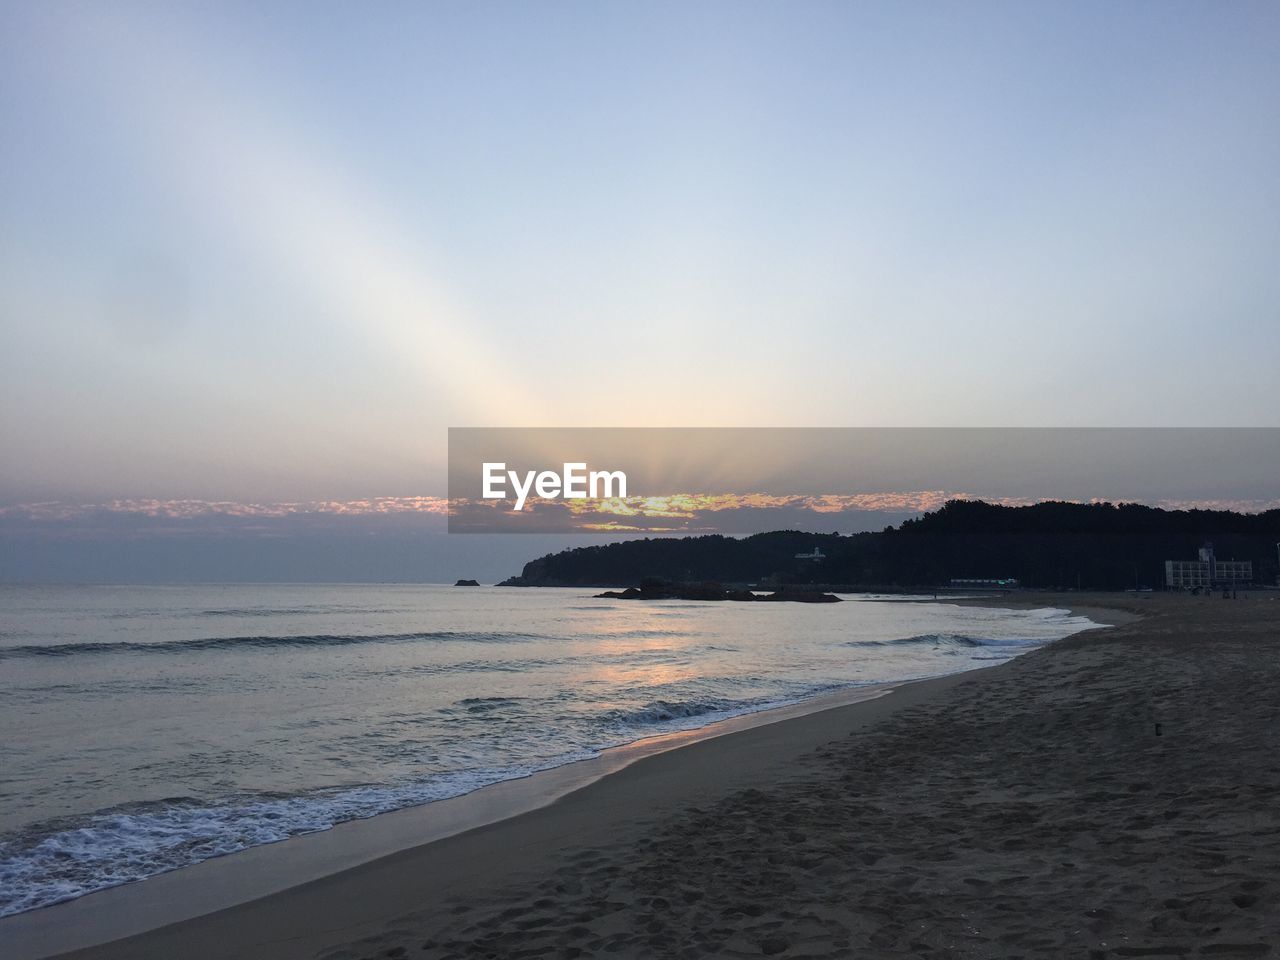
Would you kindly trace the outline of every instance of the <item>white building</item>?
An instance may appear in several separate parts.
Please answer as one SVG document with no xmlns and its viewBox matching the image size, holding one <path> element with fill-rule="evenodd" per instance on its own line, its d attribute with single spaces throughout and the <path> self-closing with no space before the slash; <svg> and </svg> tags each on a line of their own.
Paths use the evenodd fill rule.
<svg viewBox="0 0 1280 960">
<path fill-rule="evenodd" d="M 1253 582 L 1252 561 L 1219 560 L 1215 557 L 1212 543 L 1206 543 L 1199 551 L 1199 557 L 1196 561 L 1184 560 L 1166 560 L 1165 565 L 1166 586 L 1172 589 L 1211 589 L 1215 587 L 1231 587 Z"/>
</svg>

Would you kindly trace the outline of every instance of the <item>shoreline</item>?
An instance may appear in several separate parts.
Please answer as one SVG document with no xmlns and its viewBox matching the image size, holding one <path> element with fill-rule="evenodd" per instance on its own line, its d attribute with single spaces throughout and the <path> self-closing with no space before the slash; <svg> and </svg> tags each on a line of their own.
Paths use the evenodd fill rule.
<svg viewBox="0 0 1280 960">
<path fill-rule="evenodd" d="M 318 942 L 296 933 L 289 918 L 299 912 L 343 919 L 342 928 L 360 925 L 360 916 L 385 910 L 385 897 L 351 899 L 347 891 L 371 886 L 401 888 L 422 858 L 448 865 L 436 885 L 439 892 L 457 888 L 477 854 L 487 864 L 512 849 L 547 857 L 563 842 L 592 831 L 598 840 L 615 836 L 624 823 L 608 821 L 589 807 L 602 801 L 605 808 L 631 806 L 642 780 L 647 813 L 674 807 L 678 800 L 711 799 L 723 786 L 751 787 L 766 770 L 751 763 L 751 754 L 773 741 L 775 727 L 788 729 L 780 740 L 802 739 L 807 750 L 819 748 L 829 736 L 856 729 L 928 696 L 932 689 L 1000 668 L 1000 664 L 950 675 L 889 685 L 880 694 L 838 706 L 825 705 L 792 717 L 764 719 L 742 730 L 709 732 L 712 726 L 684 732 L 705 736 L 658 749 L 555 792 L 545 803 L 436 837 L 406 842 L 397 821 L 452 801 L 447 800 L 345 823 L 323 832 L 265 845 L 1 920 L 0 933 L 13 960 L 43 960 L 56 957 L 106 958 L 157 957 L 308 957 L 325 944 L 331 926 Z M 48 944 L 82 939 L 70 928 L 80 920 L 65 913 L 88 913 L 92 922 L 110 922 L 120 903 L 94 904 L 91 899 L 129 890 L 131 906 L 181 907 L 191 873 L 262 851 L 255 859 L 282 862 L 280 847 L 299 841 L 311 841 L 377 822 L 398 831 L 397 847 L 373 858 L 286 885 L 276 891 L 210 911 L 200 908 L 188 917 L 121 937 L 50 949 Z M 698 767 L 705 767 L 699 748 L 733 741 L 733 750 L 711 751 L 710 768 L 717 771 L 718 784 L 699 777 Z M 503 782 L 451 800 L 474 801 L 479 793 L 534 780 L 539 776 Z M 528 831 L 556 837 L 549 846 L 545 835 L 531 843 L 524 839 L 529 819 L 545 817 Z M 236 936 L 247 919 L 255 931 L 249 942 Z M 549 775 L 595 762 L 590 759 L 542 772 Z M 736 774 L 724 768 L 729 755 L 735 759 Z M 666 742 L 680 733 L 637 743 Z M 772 710 L 745 716 L 763 719 Z M 414 901 L 402 901 L 400 909 L 411 909 Z M 239 859 L 235 873 L 248 864 Z M 609 752 L 626 752 L 630 745 Z"/>
<path fill-rule="evenodd" d="M 265 845 L 1 920 L 0 931 L 15 959 L 61 956 L 147 956 L 177 950 L 188 956 L 226 956 L 226 931 L 212 939 L 220 945 L 209 954 L 192 953 L 191 940 L 210 941 L 198 928 L 233 923 L 239 930 L 244 912 L 255 914 L 253 943 L 240 942 L 233 955 L 252 956 L 255 948 L 274 943 L 262 956 L 309 956 L 296 937 L 285 936 L 289 925 L 270 921 L 316 910 L 327 918 L 342 914 L 358 925 L 358 915 L 334 905 L 303 902 L 327 889 L 368 885 L 368 872 L 379 874 L 399 863 L 442 853 L 441 844 L 467 845 L 465 838 L 511 833 L 517 842 L 527 820 L 564 806 L 597 805 L 592 789 L 607 796 L 658 776 L 667 787 L 668 799 L 650 795 L 646 810 L 671 809 L 691 798 L 768 780 L 768 771 L 745 758 L 766 742 L 772 743 L 771 768 L 785 767 L 786 760 L 930 697 L 933 692 L 1007 666 L 1008 662 L 938 677 L 858 687 L 612 748 L 598 757 L 559 766 L 527 777 L 486 786 L 466 795 L 341 824 L 332 829 Z M 990 607 L 1065 606 L 1060 596 L 1045 598 L 975 597 L 967 602 Z M 688 751 L 728 741 L 734 745 L 706 750 L 720 772 L 715 783 L 697 783 L 702 756 Z M 1134 616 L 1114 606 L 1070 606 L 1070 613 L 1114 621 Z M 716 754 L 738 754 L 740 761 L 730 774 Z M 291 943 L 287 954 L 278 952 L 286 939 Z M 600 817 L 585 817 L 601 828 Z"/>
<path fill-rule="evenodd" d="M 342 822 L 330 828 L 256 846 L 81 895 L 73 899 L 0 918 L 0 936 L 14 960 L 37 960 L 98 946 L 249 903 L 395 855 L 545 808 L 566 796 L 613 775 L 646 758 L 761 727 L 876 700 L 906 686 L 946 677 L 927 677 L 848 688 L 715 721 L 703 726 L 654 735 L 602 750 L 597 756 L 566 762 L 526 776 L 497 781 L 464 794 Z M 979 667 L 946 676 L 958 676 L 989 667 Z"/>
</svg>

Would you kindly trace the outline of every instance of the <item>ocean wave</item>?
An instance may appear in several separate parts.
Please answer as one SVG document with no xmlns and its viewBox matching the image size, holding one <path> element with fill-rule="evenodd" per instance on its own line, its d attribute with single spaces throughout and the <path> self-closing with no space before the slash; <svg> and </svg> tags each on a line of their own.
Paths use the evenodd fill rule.
<svg viewBox="0 0 1280 960">
<path fill-rule="evenodd" d="M 722 690 L 738 687 L 753 691 L 740 697 L 692 693 L 686 697 L 674 696 L 656 698 L 639 707 L 609 709 L 597 715 L 594 722 L 624 739 L 611 741 L 608 745 L 617 746 L 638 734 L 644 736 L 657 733 L 698 728 L 720 721 L 794 704 L 837 691 L 866 686 L 867 682 L 858 680 L 817 681 L 787 680 L 779 677 L 764 687 L 769 692 L 762 692 L 762 678 L 717 677 L 712 684 Z"/>
<path fill-rule="evenodd" d="M 616 652 L 595 652 L 556 657 L 497 660 L 472 660 L 448 663 L 432 663 L 401 666 L 395 669 L 431 676 L 444 674 L 481 672 L 518 673 L 547 668 L 579 665 L 636 666 L 650 666 L 688 663 L 692 659 L 705 653 L 737 652 L 739 648 L 726 645 L 703 644 L 689 647 L 662 647 Z"/>
<path fill-rule="evenodd" d="M 381 782 L 324 789 L 309 787 L 293 795 L 253 792 L 243 784 L 271 784 L 271 778 L 238 780 L 233 766 L 263 770 L 270 757 L 255 765 L 194 758 L 202 770 L 225 765 L 202 779 L 179 779 L 169 768 L 190 759 L 180 752 L 156 770 L 137 766 L 138 787 L 183 781 L 183 791 L 201 794 L 123 806 L 37 824 L 0 838 L 0 916 L 18 913 L 258 845 L 328 829 L 336 824 L 471 792 L 481 787 L 597 755 L 607 748 L 802 701 L 832 690 L 863 685 L 863 664 L 877 681 L 947 673 L 1006 659 L 1047 641 L 1026 635 L 1073 632 L 1066 611 L 1041 610 L 1017 622 L 989 626 L 967 618 L 918 622 L 904 630 L 937 628 L 938 633 L 898 639 L 852 641 L 837 628 L 812 640 L 820 665 L 838 659 L 828 683 L 822 670 L 802 671 L 803 659 L 784 659 L 780 671 L 771 656 L 753 663 L 752 637 L 705 631 L 685 610 L 653 608 L 615 633 L 587 632 L 571 619 L 480 621 L 512 632 L 336 633 L 301 636 L 222 637 L 144 642 L 44 644 L 49 634 L 24 634 L 24 646 L 0 647 L 0 658 L 156 654 L 130 670 L 52 670 L 35 670 L 34 675 L 60 684 L 17 689 L 26 697 L 58 690 L 77 697 L 116 698 L 125 687 L 172 692 L 176 684 L 224 684 L 217 658 L 180 663 L 195 679 L 176 677 L 165 654 L 217 650 L 267 651 L 372 644 L 424 644 L 396 651 L 414 656 L 379 657 L 307 656 L 308 703 L 312 681 L 330 667 L 365 690 L 389 676 L 402 680 L 416 692 L 404 697 L 388 686 L 387 716 L 335 713 L 343 700 L 276 720 L 279 742 L 330 760 L 359 753 L 360 763 L 319 782 L 350 776 Z M 650 630 L 657 615 L 692 624 L 689 631 Z M 432 674 L 459 674 L 461 679 L 434 686 L 424 681 Z M 983 630 L 1023 634 L 1013 639 L 981 636 Z M 831 656 L 845 646 L 883 648 Z M 60 683 L 73 674 L 88 678 L 85 686 Z M 403 630 L 439 621 L 400 621 Z M 260 672 L 266 690 L 279 671 Z M 245 621 L 249 631 L 282 629 Z M 369 629 L 389 629 L 390 621 L 370 621 Z M 212 608 L 223 602 L 214 598 L 198 605 Z M 33 672 L 11 668 L 17 678 Z"/>
<path fill-rule="evenodd" d="M 641 707 L 629 710 L 615 709 L 603 712 L 599 718 L 602 723 L 612 726 L 642 727 L 671 721 L 705 716 L 714 713 L 751 709 L 749 703 L 717 698 L 682 700 L 655 700 Z"/>
<path fill-rule="evenodd" d="M 597 636 L 604 640 L 633 639 L 655 639 L 685 637 L 689 637 L 689 632 L 682 630 L 665 630 L 648 628 L 650 629 L 634 629 L 599 632 Z"/>
<path fill-rule="evenodd" d="M 493 712 L 511 708 L 528 699 L 524 697 L 500 697 L 470 697 L 458 701 L 455 707 L 460 707 L 466 712 L 473 715 L 486 715 Z M 448 713 L 454 712 L 453 708 L 446 708 L 441 712 Z"/>
<path fill-rule="evenodd" d="M 295 616 L 305 616 L 330 613 L 335 611 L 318 606 L 309 608 L 216 608 L 183 612 L 180 616 L 187 618 L 225 617 L 244 618 Z M 365 612 L 363 611 L 341 611 L 345 612 Z"/>
<path fill-rule="evenodd" d="M 360 786 L 341 790 L 290 796 L 268 794 L 212 804 L 185 797 L 132 805 L 98 813 L 77 823 L 42 824 L 0 841 L 0 918 L 72 899 L 91 892 L 142 879 L 255 846 L 329 829 L 337 824 L 462 795 L 499 781 L 529 776 L 536 772 L 597 755 L 595 751 L 579 751 L 534 764 L 465 771 L 402 784 Z"/>
<path fill-rule="evenodd" d="M 341 634 L 229 637 L 200 638 L 151 642 L 122 641 L 112 642 L 90 642 L 0 647 L 0 659 L 126 653 L 166 654 L 230 649 L 241 650 L 323 647 L 386 643 L 437 642 L 465 642 L 495 644 L 528 642 L 551 638 L 531 634 L 440 631 L 402 634 L 351 635 Z"/>
<path fill-rule="evenodd" d="M 1041 645 L 1050 641 L 1045 639 L 1029 638 L 998 638 L 975 636 L 964 634 L 926 634 L 911 637 L 880 640 L 869 640 L 847 641 L 842 645 L 853 647 L 891 647 L 920 645 L 967 648 L 990 647 L 1013 647 L 1018 648 Z"/>
<path fill-rule="evenodd" d="M 264 794 L 214 802 L 184 796 L 132 804 L 80 818 L 35 824 L 18 835 L 0 838 L 0 917 L 70 900 L 98 890 L 138 880 L 245 849 L 327 829 L 344 822 L 470 793 L 482 787 L 597 756 L 601 751 L 665 729 L 697 726 L 778 704 L 717 698 L 655 700 L 638 709 L 604 711 L 586 722 L 597 731 L 562 754 L 534 762 L 440 774 L 421 781 L 370 785 L 298 795 Z M 462 698 L 447 712 L 478 717 L 519 706 L 520 697 L 479 697 Z"/>
<path fill-rule="evenodd" d="M 136 607 L 121 611 L 105 612 L 98 615 L 102 620 L 135 620 L 157 616 L 179 619 L 201 619 L 213 617 L 238 618 L 261 618 L 328 615 L 338 613 L 346 615 L 369 615 L 395 613 L 393 609 L 383 608 L 315 604 L 303 607 L 217 607 L 205 609 L 176 610 L 160 607 Z"/>
<path fill-rule="evenodd" d="M 560 754 L 531 762 L 450 772 L 415 781 L 366 785 L 294 795 L 267 793 L 215 801 L 180 796 L 135 803 L 89 815 L 36 824 L 0 840 L 0 918 L 76 898 L 95 891 L 146 878 L 242 850 L 332 828 L 341 823 L 466 794 L 489 785 L 598 756 L 602 751 L 663 730 L 686 729 L 798 701 L 827 687 L 781 692 L 776 699 L 733 700 L 728 698 L 656 699 L 639 708 L 607 710 L 586 721 L 596 731 Z M 517 706 L 522 697 L 469 697 L 455 702 L 455 710 L 475 715 Z"/>
</svg>

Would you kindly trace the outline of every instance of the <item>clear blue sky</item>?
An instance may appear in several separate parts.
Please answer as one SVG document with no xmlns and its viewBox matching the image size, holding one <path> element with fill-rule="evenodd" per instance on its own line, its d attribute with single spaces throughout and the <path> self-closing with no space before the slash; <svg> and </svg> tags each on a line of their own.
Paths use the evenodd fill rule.
<svg viewBox="0 0 1280 960">
<path fill-rule="evenodd" d="M 1280 425 L 1280 5 L 1273 3 L 270 3 L 236 4 L 3 2 L 0 17 L 0 502 L 120 497 L 308 499 L 443 493 L 445 428 L 451 425 Z"/>
</svg>

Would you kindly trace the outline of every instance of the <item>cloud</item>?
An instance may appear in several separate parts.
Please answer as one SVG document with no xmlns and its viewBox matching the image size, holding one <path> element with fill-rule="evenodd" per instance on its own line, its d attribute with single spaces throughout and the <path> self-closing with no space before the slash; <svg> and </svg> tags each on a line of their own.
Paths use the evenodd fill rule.
<svg viewBox="0 0 1280 960">
<path fill-rule="evenodd" d="M 995 497 L 959 491 L 929 490 L 810 495 L 682 493 L 658 496 L 566 501 L 531 498 L 522 511 L 513 511 L 508 501 L 416 496 L 249 502 L 222 500 L 135 498 L 99 502 L 35 501 L 0 508 L 0 529 L 10 536 L 41 539 L 126 540 L 153 537 L 301 537 L 334 532 L 397 535 L 412 531 L 464 533 L 739 534 L 785 529 L 848 533 L 877 529 L 941 507 L 948 500 L 979 500 L 1007 506 L 1023 506 L 1049 499 L 1073 502 L 1104 502 L 1107 498 Z M 1231 510 L 1250 514 L 1280 507 L 1280 500 L 1164 500 L 1149 503 L 1165 509 Z"/>
<path fill-rule="evenodd" d="M 120 515 L 169 520 L 194 520 L 213 517 L 236 518 L 277 518 L 312 515 L 327 516 L 367 516 L 411 514 L 446 515 L 449 501 L 442 497 L 415 496 L 411 497 L 381 497 L 353 500 L 319 500 L 288 502 L 250 502 L 139 498 L 111 500 L 99 503 L 78 503 L 59 501 L 48 501 L 18 504 L 0 509 L 0 518 L 44 522 L 67 522 L 97 518 L 107 515 Z"/>
<path fill-rule="evenodd" d="M 1024 506 L 1047 500 L 1074 502 L 1125 502 L 1125 498 L 1093 498 L 1085 500 L 1062 497 L 994 496 L 957 491 L 914 491 L 811 495 L 681 493 L 657 496 L 562 501 L 531 498 L 519 512 L 512 509 L 510 501 L 455 498 L 450 502 L 449 530 L 456 533 L 570 532 L 621 533 L 665 532 L 738 534 L 777 529 L 793 529 L 850 532 L 879 528 L 925 512 L 937 510 L 949 500 L 979 500 L 1004 506 Z M 1280 506 L 1280 500 L 1216 500 L 1160 500 L 1149 504 L 1166 509 L 1204 509 L 1258 512 Z"/>
</svg>

